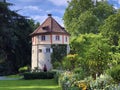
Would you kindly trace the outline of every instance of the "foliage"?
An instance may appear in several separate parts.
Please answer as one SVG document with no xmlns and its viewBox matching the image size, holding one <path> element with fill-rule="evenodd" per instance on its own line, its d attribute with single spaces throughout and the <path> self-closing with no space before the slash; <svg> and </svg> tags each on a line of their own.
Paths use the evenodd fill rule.
<svg viewBox="0 0 120 90">
<path fill-rule="evenodd" d="M 112 5 L 109 5 L 107 1 L 103 0 L 96 3 L 96 5 L 94 5 L 93 0 L 71 0 L 68 4 L 68 6 L 65 11 L 63 19 L 64 19 L 64 23 L 66 28 L 70 33 L 71 34 L 73 35 L 71 36 L 75 36 L 80 34 L 91 33 L 99 33 L 99 32 L 98 28 L 103 24 L 105 19 L 109 17 L 111 15 L 116 13 L 116 11 Z"/>
<path fill-rule="evenodd" d="M 76 85 L 79 89 L 83 90 L 86 90 L 87 88 L 87 83 L 84 81 L 78 81 L 74 83 L 76 84 Z"/>
<path fill-rule="evenodd" d="M 50 47 L 53 48 L 53 52 L 51 56 L 52 58 L 52 63 L 57 62 L 55 61 L 60 62 L 61 62 L 61 59 L 65 56 L 67 55 L 67 45 L 54 45 L 54 44 Z"/>
<path fill-rule="evenodd" d="M 5 64 L 5 68 L 6 67 L 3 73 L 2 71 L 1 73 L 6 74 L 14 73 L 18 72 L 18 69 L 23 66 L 28 65 L 30 65 L 31 61 L 30 58 L 31 60 L 31 38 L 29 36 L 30 32 L 31 34 L 33 30 L 37 25 L 33 23 L 35 22 L 32 20 L 30 20 L 23 16 L 17 13 L 17 11 L 11 11 L 8 6 L 9 5 L 5 3 L 1 3 L 0 1 L 0 65 L 2 68 Z"/>
<path fill-rule="evenodd" d="M 77 80 L 81 80 L 86 77 L 85 74 L 85 70 L 84 72 L 83 68 L 75 68 L 73 71 Z"/>
<path fill-rule="evenodd" d="M 110 61 L 110 57 L 109 53 L 110 51 L 110 47 L 107 41 L 107 39 L 103 38 L 103 36 L 99 34 L 98 35 L 94 34 L 86 34 L 82 35 L 82 34 L 77 37 L 72 40 L 74 41 L 71 41 L 71 45 L 72 43 L 71 48 L 73 53 L 74 51 L 77 55 L 78 53 L 78 59 L 77 59 L 75 64 L 76 64 L 77 67 L 81 67 L 84 71 L 84 72 L 88 72 L 86 73 L 86 77 L 88 75 L 92 75 L 95 79 L 97 73 L 98 75 L 98 76 L 103 73 L 104 70 L 108 68 L 109 68 L 108 65 L 108 64 Z"/>
<path fill-rule="evenodd" d="M 105 19 L 106 19 L 111 15 L 115 14 L 116 12 L 115 8 L 111 5 L 110 4 L 109 5 L 107 1 L 103 0 L 104 1 L 97 2 L 96 5 L 92 10 L 94 14 L 98 19 L 100 25 L 102 25 L 103 24 Z"/>
<path fill-rule="evenodd" d="M 65 90 L 66 90 L 71 87 L 72 84 L 75 80 L 74 76 L 73 78 L 73 73 L 68 71 L 64 72 L 62 72 L 59 77 L 59 85 L 61 85 L 62 89 Z"/>
<path fill-rule="evenodd" d="M 17 70 L 21 73 L 27 72 L 31 69 L 27 66 L 25 66 L 18 69 L 20 70 Z"/>
<path fill-rule="evenodd" d="M 59 61 L 55 61 L 53 64 L 54 69 L 59 69 L 57 70 L 61 69 L 61 63 Z"/>
<path fill-rule="evenodd" d="M 109 16 L 105 21 L 104 25 L 100 27 L 100 30 L 104 37 L 108 38 L 109 39 L 109 43 L 112 45 L 118 46 L 119 42 L 119 36 L 120 32 L 119 27 L 120 29 L 119 23 L 120 25 L 120 19 L 119 21 L 120 17 L 120 13 L 116 13 L 116 14 Z"/>
<path fill-rule="evenodd" d="M 68 54 L 67 56 L 63 58 L 62 63 L 63 68 L 65 69 L 69 69 L 70 70 L 75 68 L 75 63 L 77 59 L 77 56 L 79 55 L 75 54 Z"/>
<path fill-rule="evenodd" d="M 66 29 L 70 32 L 72 36 L 71 35 L 70 45 L 71 49 L 70 53 L 71 55 L 75 55 L 76 54 L 77 56 L 71 59 L 72 58 L 65 57 L 62 62 L 64 69 L 68 69 L 72 72 L 67 74 L 65 73 L 60 75 L 60 76 L 62 83 L 63 88 L 69 90 L 76 88 L 76 90 L 80 89 L 79 86 L 84 85 L 80 83 L 81 84 L 77 83 L 82 80 L 80 79 L 83 78 L 87 83 L 87 87 L 90 87 L 92 90 L 97 89 L 115 90 L 115 89 L 119 88 L 119 86 L 115 84 L 114 85 L 113 79 L 109 76 L 104 75 L 101 77 L 102 73 L 103 75 L 106 70 L 113 67 L 120 64 L 120 60 L 119 56 L 120 52 L 120 42 L 119 38 L 120 34 L 119 30 L 120 16 L 119 11 L 115 10 L 113 6 L 109 4 L 106 0 L 102 0 L 98 2 L 96 2 L 96 6 L 92 1 L 93 0 L 72 0 L 68 3 L 68 7 L 67 7 L 63 18 Z M 115 79 L 119 77 L 119 69 L 117 68 L 113 68 L 115 69 L 113 73 Z M 88 76 L 92 76 L 90 79 L 86 80 L 87 79 L 86 77 Z M 73 82 L 75 82 L 78 84 L 73 84 Z"/>
<path fill-rule="evenodd" d="M 92 90 L 97 89 L 101 89 L 110 90 L 109 87 L 113 84 L 114 84 L 113 80 L 110 76 L 106 75 L 101 75 L 101 76 L 96 78 L 96 80 L 92 80 L 94 79 L 92 78 L 87 79 L 89 80 L 90 86 Z"/>
<path fill-rule="evenodd" d="M 110 46 L 106 43 L 104 43 L 108 41 L 101 38 L 96 38 L 96 40 L 94 40 L 96 41 L 92 40 L 97 43 L 93 43 L 91 44 L 90 48 L 87 53 L 86 58 L 87 61 L 86 61 L 89 68 L 90 74 L 94 76 L 93 77 L 97 74 L 99 77 L 101 73 L 102 75 L 105 69 L 106 70 L 108 67 L 109 69 L 108 64 L 110 61 L 109 56 Z"/>
<path fill-rule="evenodd" d="M 76 31 L 77 36 L 79 34 L 92 33 L 98 33 L 98 18 L 91 12 L 93 11 L 88 11 L 81 13 L 81 14 L 78 18 L 77 23 L 78 24 L 74 26 L 77 27 L 74 29 L 78 31 Z"/>
<path fill-rule="evenodd" d="M 28 73 L 23 73 L 24 79 L 30 80 L 31 79 L 50 79 L 54 78 L 55 72 L 26 72 Z"/>
<path fill-rule="evenodd" d="M 74 33 L 75 28 L 73 28 L 74 24 L 77 24 L 75 23 L 79 16 L 80 14 L 81 16 L 81 13 L 86 11 L 90 9 L 92 6 L 93 8 L 93 2 L 92 2 L 89 0 L 71 0 L 71 2 L 69 2 L 68 6 L 65 11 L 63 19 L 64 19 L 64 23 L 66 28 L 71 34 Z"/>
<path fill-rule="evenodd" d="M 77 75 L 71 72 L 64 72 L 60 74 L 59 79 L 61 84 L 59 85 L 61 85 L 63 90 L 87 90 L 85 89 L 92 90 L 104 90 L 102 89 L 109 90 L 116 90 L 114 89 L 119 90 L 120 86 L 119 88 L 119 85 L 115 84 L 114 80 L 112 79 L 113 78 L 107 75 L 101 75 L 101 76 L 96 78 L 96 80 L 93 80 L 95 79 L 91 77 L 87 77 L 80 79 L 79 79 L 76 77 L 75 76 Z"/>
<path fill-rule="evenodd" d="M 118 83 L 120 83 L 120 65 L 116 65 L 118 66 L 113 66 L 109 71 L 110 76 Z"/>
<path fill-rule="evenodd" d="M 75 74 L 72 72 L 67 71 L 65 72 L 60 73 L 59 80 L 60 85 L 61 85 L 63 90 L 85 90 L 89 88 L 89 86 L 86 82 L 86 81 L 81 80 L 85 78 L 78 78 L 80 76 L 81 77 L 80 74 L 76 73 L 78 74 Z"/>
</svg>

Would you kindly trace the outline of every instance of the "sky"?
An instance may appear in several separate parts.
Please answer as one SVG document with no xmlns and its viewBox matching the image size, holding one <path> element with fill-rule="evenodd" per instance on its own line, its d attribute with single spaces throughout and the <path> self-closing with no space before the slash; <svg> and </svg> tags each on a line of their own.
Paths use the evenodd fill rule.
<svg viewBox="0 0 120 90">
<path fill-rule="evenodd" d="M 66 8 L 68 5 L 67 0 L 8 0 L 6 1 L 15 4 L 9 8 L 12 10 L 19 10 L 18 13 L 24 16 L 28 16 L 26 17 L 31 18 L 35 20 L 35 22 L 38 22 L 43 23 L 43 21 L 47 18 L 47 14 L 52 14 L 53 18 L 55 18 L 55 19 L 60 25 L 64 26 L 63 21 L 62 19 Z M 113 5 L 116 9 L 120 8 L 120 0 L 108 0 L 109 3 Z"/>
</svg>

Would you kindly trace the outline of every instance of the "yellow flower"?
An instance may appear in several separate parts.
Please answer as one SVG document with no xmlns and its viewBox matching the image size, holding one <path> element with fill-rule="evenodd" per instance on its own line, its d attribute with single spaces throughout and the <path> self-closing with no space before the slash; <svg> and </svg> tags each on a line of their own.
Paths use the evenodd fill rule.
<svg viewBox="0 0 120 90">
<path fill-rule="evenodd" d="M 78 82 L 77 86 L 80 88 L 82 88 L 82 90 L 86 90 L 87 88 L 87 84 L 84 82 Z"/>
</svg>

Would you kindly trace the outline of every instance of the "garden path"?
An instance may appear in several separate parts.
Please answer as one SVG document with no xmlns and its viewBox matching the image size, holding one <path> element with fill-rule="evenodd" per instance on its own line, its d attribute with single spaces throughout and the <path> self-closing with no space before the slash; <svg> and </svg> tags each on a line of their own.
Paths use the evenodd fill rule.
<svg viewBox="0 0 120 90">
<path fill-rule="evenodd" d="M 0 80 L 18 80 L 20 78 L 9 78 L 4 76 L 0 76 Z"/>
</svg>

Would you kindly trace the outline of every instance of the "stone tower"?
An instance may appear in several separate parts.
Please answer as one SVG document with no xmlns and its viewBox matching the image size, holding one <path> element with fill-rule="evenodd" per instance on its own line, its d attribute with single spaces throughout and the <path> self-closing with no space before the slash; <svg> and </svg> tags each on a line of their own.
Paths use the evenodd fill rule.
<svg viewBox="0 0 120 90">
<path fill-rule="evenodd" d="M 43 70 L 44 67 L 46 67 L 48 71 L 52 69 L 51 58 L 51 54 L 53 51 L 51 47 L 51 45 L 56 44 L 54 45 L 59 44 L 66 44 L 68 48 L 67 47 L 67 52 L 69 52 L 69 38 L 70 34 L 61 26 L 60 26 L 52 16 L 51 14 L 48 14 L 48 18 L 34 31 L 31 35 L 32 39 L 32 58 L 31 62 L 32 60 L 31 65 L 33 67 L 31 67 L 33 71 L 37 66 L 38 69 Z"/>
</svg>

